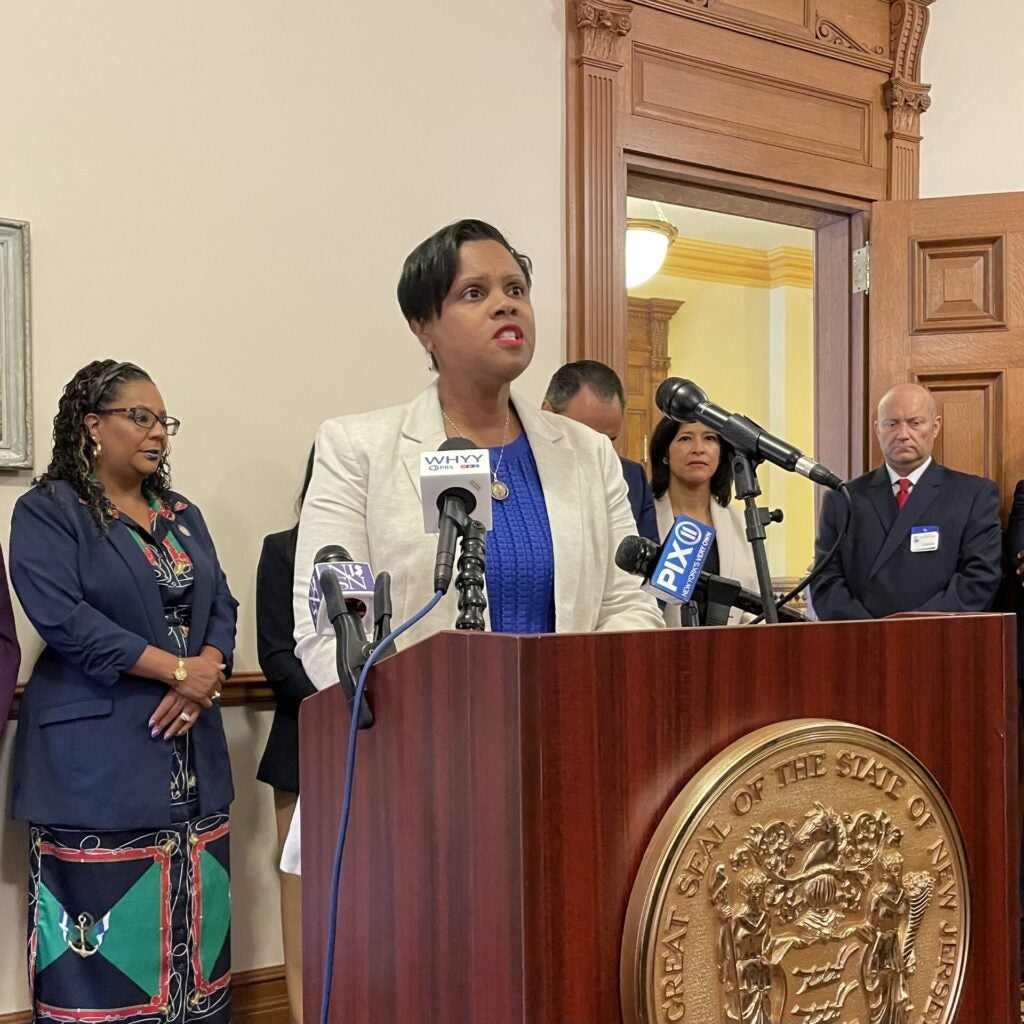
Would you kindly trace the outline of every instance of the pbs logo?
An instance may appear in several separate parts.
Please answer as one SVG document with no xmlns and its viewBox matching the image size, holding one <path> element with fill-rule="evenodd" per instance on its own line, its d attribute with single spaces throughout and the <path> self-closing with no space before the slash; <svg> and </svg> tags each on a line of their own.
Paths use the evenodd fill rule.
<svg viewBox="0 0 1024 1024">
<path fill-rule="evenodd" d="M 703 532 L 697 523 L 684 521 L 676 524 L 673 533 L 674 539 L 679 545 L 692 546 L 696 545 L 703 539 Z"/>
</svg>

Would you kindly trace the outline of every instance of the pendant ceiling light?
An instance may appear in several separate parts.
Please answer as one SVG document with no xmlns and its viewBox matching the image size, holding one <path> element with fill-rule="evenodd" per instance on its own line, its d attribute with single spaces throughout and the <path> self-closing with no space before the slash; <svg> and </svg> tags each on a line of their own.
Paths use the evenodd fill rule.
<svg viewBox="0 0 1024 1024">
<path fill-rule="evenodd" d="M 654 203 L 659 219 L 628 218 L 626 229 L 626 249 L 625 253 L 626 273 L 626 288 L 632 288 L 648 280 L 658 272 L 663 264 L 669 247 L 678 235 L 677 227 L 663 217 L 660 207 Z"/>
</svg>

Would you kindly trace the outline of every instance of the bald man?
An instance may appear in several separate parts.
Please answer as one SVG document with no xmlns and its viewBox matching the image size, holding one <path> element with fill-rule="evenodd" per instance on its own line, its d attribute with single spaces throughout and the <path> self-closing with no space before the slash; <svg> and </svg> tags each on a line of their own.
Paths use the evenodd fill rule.
<svg viewBox="0 0 1024 1024">
<path fill-rule="evenodd" d="M 936 463 L 930 455 L 942 424 L 932 394 L 918 384 L 898 384 L 879 403 L 874 427 L 885 461 L 883 466 L 848 483 L 853 505 L 852 521 L 839 551 L 812 586 L 813 605 L 818 618 L 832 620 L 877 618 L 904 611 L 964 612 L 988 610 L 995 595 L 1001 576 L 1001 536 L 998 488 L 991 480 L 951 470 Z M 831 547 L 848 512 L 842 495 L 830 491 L 823 500 L 815 551 L 819 558 Z"/>
</svg>

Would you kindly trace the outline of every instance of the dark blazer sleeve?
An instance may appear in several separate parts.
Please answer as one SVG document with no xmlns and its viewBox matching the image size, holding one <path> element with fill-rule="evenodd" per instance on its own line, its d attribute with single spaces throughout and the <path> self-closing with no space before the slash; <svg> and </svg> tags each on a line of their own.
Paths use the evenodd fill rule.
<svg viewBox="0 0 1024 1024">
<path fill-rule="evenodd" d="M 20 650 L 16 635 L 12 608 L 3 556 L 0 551 L 0 732 L 7 719 L 16 684 L 20 662 Z"/>
<path fill-rule="evenodd" d="M 147 646 L 147 639 L 122 627 L 84 600 L 82 585 L 78 570 L 78 535 L 60 500 L 37 487 L 20 498 L 15 507 L 11 529 L 11 579 L 25 613 L 45 641 L 69 661 L 79 665 L 92 680 L 110 686 L 116 684 L 123 673 L 136 663 Z"/>
<path fill-rule="evenodd" d="M 844 571 L 845 544 L 838 550 L 811 585 L 812 601 L 815 613 L 820 620 L 837 620 L 868 619 L 873 617 L 850 589 Z M 846 517 L 852 514 L 844 498 L 838 492 L 830 491 L 825 495 L 821 508 L 815 548 L 815 560 L 822 559 L 835 542 L 841 525 L 846 522 Z"/>
<path fill-rule="evenodd" d="M 621 458 L 623 473 L 627 483 L 629 501 L 639 535 L 644 537 L 656 544 L 660 544 L 654 500 L 652 489 L 643 465 L 633 460 Z"/>
<path fill-rule="evenodd" d="M 256 589 L 257 649 L 259 663 L 277 698 L 279 707 L 297 716 L 300 701 L 316 692 L 295 653 L 293 600 L 294 552 L 289 540 L 292 535 L 290 531 L 265 537 L 257 571 Z"/>
<path fill-rule="evenodd" d="M 989 609 L 998 589 L 1002 573 L 1002 534 L 999 513 L 999 494 L 997 486 L 993 481 L 979 479 L 965 524 L 957 564 L 957 570 L 945 587 L 917 609 L 921 611 L 978 612 Z"/>
</svg>

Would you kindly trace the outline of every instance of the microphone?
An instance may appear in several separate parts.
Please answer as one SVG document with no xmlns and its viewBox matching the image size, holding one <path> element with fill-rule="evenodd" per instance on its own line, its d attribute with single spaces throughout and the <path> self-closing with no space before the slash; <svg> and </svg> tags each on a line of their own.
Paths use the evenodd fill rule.
<svg viewBox="0 0 1024 1024">
<path fill-rule="evenodd" d="M 438 533 L 445 499 L 451 490 L 463 491 L 475 502 L 470 508 L 476 520 L 482 522 L 488 531 L 492 528 L 490 458 L 489 450 L 480 448 L 468 439 L 458 437 L 445 440 L 436 452 L 422 452 L 420 463 L 420 485 L 425 533 Z"/>
<path fill-rule="evenodd" d="M 845 482 L 824 466 L 816 462 L 794 446 L 766 431 L 756 423 L 743 415 L 731 413 L 709 401 L 707 394 L 692 381 L 676 378 L 668 378 L 659 386 L 655 400 L 658 407 L 665 415 L 679 422 L 697 421 L 713 429 L 738 450 L 758 460 L 767 461 L 788 471 L 798 473 L 817 483 L 837 490 Z"/>
<path fill-rule="evenodd" d="M 374 624 L 374 603 L 375 583 L 373 574 L 368 563 L 353 561 L 348 551 L 339 545 L 328 545 L 317 551 L 309 588 L 309 605 L 317 635 L 333 635 L 332 617 L 329 613 L 325 595 L 324 581 L 327 576 L 335 577 L 339 591 L 331 590 L 332 595 L 343 604 L 343 608 L 335 608 L 335 616 L 346 609 L 354 612 L 369 625 Z"/>
<path fill-rule="evenodd" d="M 742 588 L 737 583 L 701 569 L 694 591 L 707 591 L 709 598 L 709 620 L 706 624 L 711 625 L 711 605 L 716 602 L 716 593 L 729 595 L 729 605 L 756 615 L 762 614 L 764 609 L 760 595 Z M 658 563 L 661 549 L 649 539 L 631 535 L 621 541 L 615 557 L 617 567 L 636 576 L 651 577 Z M 781 621 L 806 622 L 804 615 L 784 605 L 778 612 Z M 665 600 L 669 599 L 658 591 L 658 596 Z"/>
<path fill-rule="evenodd" d="M 310 609 L 318 635 L 334 633 L 336 640 L 336 664 L 339 680 L 351 713 L 359 674 L 366 661 L 369 647 L 362 619 L 368 615 L 370 624 L 374 621 L 372 612 L 374 583 L 368 564 L 353 562 L 347 549 L 331 544 L 316 553 L 310 588 Z M 373 714 L 365 700 L 360 707 L 358 728 L 367 728 L 373 724 Z"/>
<path fill-rule="evenodd" d="M 627 537 L 620 543 L 615 556 L 616 565 L 627 572 L 644 577 L 643 590 L 668 603 L 683 604 L 690 600 L 699 580 L 702 568 L 715 537 L 714 529 L 686 515 L 680 515 L 676 519 L 664 543 L 660 548 L 648 539 L 637 537 Z"/>
<path fill-rule="evenodd" d="M 489 451 L 478 448 L 466 438 L 450 438 L 445 441 L 437 452 L 421 454 L 420 478 L 425 530 L 429 533 L 438 532 L 438 539 L 434 575 L 434 590 L 446 593 L 453 579 L 457 542 L 472 517 L 483 523 L 486 530 L 491 527 Z"/>
</svg>

